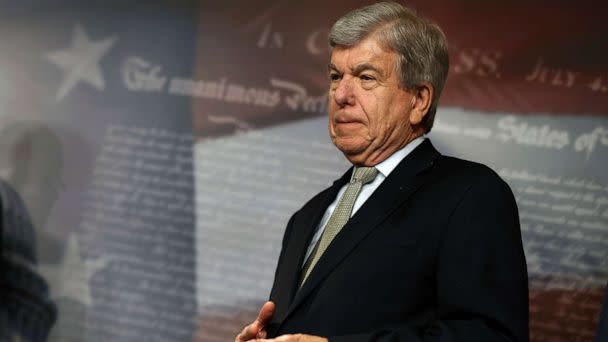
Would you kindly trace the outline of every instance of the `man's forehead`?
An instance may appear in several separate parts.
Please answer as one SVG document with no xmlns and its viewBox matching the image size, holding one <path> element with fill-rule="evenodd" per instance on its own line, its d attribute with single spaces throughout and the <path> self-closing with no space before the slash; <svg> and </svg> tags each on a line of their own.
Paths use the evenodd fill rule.
<svg viewBox="0 0 608 342">
<path fill-rule="evenodd" d="M 345 69 L 352 70 L 364 68 L 381 69 L 389 68 L 394 61 L 396 56 L 394 52 L 384 50 L 377 45 L 369 44 L 358 44 L 348 47 L 339 46 L 332 49 L 329 67 L 331 69 Z"/>
</svg>

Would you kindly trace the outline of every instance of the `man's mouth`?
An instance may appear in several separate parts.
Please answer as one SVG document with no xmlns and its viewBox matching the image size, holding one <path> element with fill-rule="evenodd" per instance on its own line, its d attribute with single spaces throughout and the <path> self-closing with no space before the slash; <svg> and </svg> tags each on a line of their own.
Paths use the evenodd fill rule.
<svg viewBox="0 0 608 342">
<path fill-rule="evenodd" d="M 356 120 L 352 119 L 339 119 L 335 121 L 335 127 L 337 132 L 342 132 L 342 134 L 346 133 L 350 131 L 358 131 L 361 127 L 363 125 L 361 121 Z"/>
<path fill-rule="evenodd" d="M 351 124 L 356 123 L 361 124 L 362 122 L 354 117 L 349 115 L 340 115 L 335 118 L 335 123 L 338 124 Z"/>
</svg>

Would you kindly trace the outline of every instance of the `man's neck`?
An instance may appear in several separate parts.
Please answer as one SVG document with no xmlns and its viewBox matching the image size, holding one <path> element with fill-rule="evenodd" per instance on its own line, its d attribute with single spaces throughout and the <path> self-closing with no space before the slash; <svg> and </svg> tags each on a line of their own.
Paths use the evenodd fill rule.
<svg viewBox="0 0 608 342">
<path fill-rule="evenodd" d="M 420 136 L 410 141 L 404 146 L 400 149 L 396 151 L 387 158 L 381 162 L 375 165 L 379 172 L 386 178 L 407 155 L 408 155 L 423 142 L 427 138 L 424 136 Z"/>
</svg>

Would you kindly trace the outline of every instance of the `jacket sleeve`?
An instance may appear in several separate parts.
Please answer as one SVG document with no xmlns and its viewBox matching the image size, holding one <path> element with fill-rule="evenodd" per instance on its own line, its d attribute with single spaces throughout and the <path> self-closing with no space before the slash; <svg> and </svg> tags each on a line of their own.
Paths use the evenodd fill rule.
<svg viewBox="0 0 608 342">
<path fill-rule="evenodd" d="M 442 234 L 437 250 L 436 278 L 437 282 L 437 309 L 434 323 L 420 330 L 405 326 L 394 326 L 363 334 L 344 336 L 328 336 L 330 342 L 383 341 L 444 341 L 448 342 L 465 341 L 528 341 L 528 285 L 526 263 L 522 244 L 518 213 L 514 197 L 508 185 L 492 172 L 482 176 L 470 186 L 454 209 Z"/>
</svg>

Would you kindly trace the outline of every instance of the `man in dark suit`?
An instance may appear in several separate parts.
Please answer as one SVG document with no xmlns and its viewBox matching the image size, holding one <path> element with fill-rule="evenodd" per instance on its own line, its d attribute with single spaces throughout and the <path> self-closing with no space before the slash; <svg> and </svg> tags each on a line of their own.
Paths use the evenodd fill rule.
<svg viewBox="0 0 608 342">
<path fill-rule="evenodd" d="M 510 188 L 493 171 L 482 165 L 440 155 L 424 135 L 431 129 L 438 102 L 448 71 L 448 54 L 445 36 L 438 27 L 410 10 L 396 3 L 379 3 L 350 12 L 336 22 L 330 31 L 330 43 L 333 48 L 329 68 L 329 131 L 333 142 L 354 166 L 331 186 L 314 197 L 292 216 L 286 228 L 270 299 L 261 309 L 257 320 L 245 327 L 235 340 L 244 341 L 274 337 L 275 341 L 528 341 L 528 295 L 527 274 L 516 204 Z"/>
</svg>

